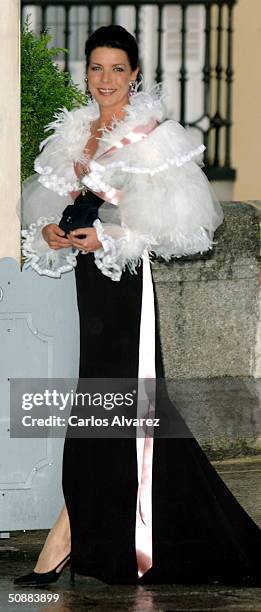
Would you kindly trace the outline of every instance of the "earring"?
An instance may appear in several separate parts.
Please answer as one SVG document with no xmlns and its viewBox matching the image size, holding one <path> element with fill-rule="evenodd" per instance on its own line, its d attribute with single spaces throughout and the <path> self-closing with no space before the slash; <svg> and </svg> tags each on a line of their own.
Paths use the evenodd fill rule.
<svg viewBox="0 0 261 612">
<path fill-rule="evenodd" d="M 137 92 L 137 81 L 133 80 L 135 81 L 130 81 L 129 84 L 129 96 L 132 96 L 136 94 Z"/>
<path fill-rule="evenodd" d="M 84 80 L 86 84 L 86 92 L 87 100 L 92 101 L 93 101 L 93 97 L 89 89 L 88 84 L 88 77 L 86 76 Z"/>
</svg>

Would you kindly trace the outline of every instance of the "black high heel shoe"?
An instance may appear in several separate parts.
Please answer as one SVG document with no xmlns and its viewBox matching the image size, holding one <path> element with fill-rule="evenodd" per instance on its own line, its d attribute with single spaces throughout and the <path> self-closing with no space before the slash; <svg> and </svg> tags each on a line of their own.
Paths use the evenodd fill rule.
<svg viewBox="0 0 261 612">
<path fill-rule="evenodd" d="M 73 567 L 71 565 L 70 572 L 70 579 L 72 586 L 75 582 L 75 571 Z"/>
<path fill-rule="evenodd" d="M 61 575 L 63 571 L 70 561 L 70 552 L 62 561 L 58 563 L 54 569 L 44 573 L 32 572 L 28 574 L 14 579 L 14 585 L 25 586 L 41 586 L 56 582 Z M 64 564 L 60 572 L 56 572 L 56 570 L 59 566 Z"/>
</svg>

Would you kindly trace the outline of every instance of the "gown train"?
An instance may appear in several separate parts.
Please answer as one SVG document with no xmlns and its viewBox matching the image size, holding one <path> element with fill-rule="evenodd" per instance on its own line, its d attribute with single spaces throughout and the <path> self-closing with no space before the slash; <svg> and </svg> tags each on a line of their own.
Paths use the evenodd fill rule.
<svg viewBox="0 0 261 612">
<path fill-rule="evenodd" d="M 95 577 L 109 584 L 206 583 L 219 583 L 250 586 L 261 586 L 260 560 L 261 556 L 261 530 L 242 507 L 219 476 L 194 437 L 154 438 L 152 481 L 152 521 L 153 565 L 139 580 L 135 544 L 136 501 L 138 485 L 136 443 L 135 438 L 112 439 L 72 438 L 67 436 L 65 440 L 63 462 L 63 490 L 70 521 L 72 542 L 71 564 L 75 572 L 82 575 Z M 99 271 L 94 262 L 93 254 L 78 255 L 78 263 L 75 270 L 80 321 L 80 378 L 137 378 L 139 365 L 139 342 L 142 296 L 142 263 L 137 269 L 137 274 L 132 274 L 126 269 L 119 282 L 113 282 Z M 155 302 L 156 323 L 155 342 L 155 358 L 156 374 L 160 379 L 164 376 L 158 326 L 157 305 Z M 175 407 L 172 403 L 170 409 L 175 412 Z"/>
</svg>

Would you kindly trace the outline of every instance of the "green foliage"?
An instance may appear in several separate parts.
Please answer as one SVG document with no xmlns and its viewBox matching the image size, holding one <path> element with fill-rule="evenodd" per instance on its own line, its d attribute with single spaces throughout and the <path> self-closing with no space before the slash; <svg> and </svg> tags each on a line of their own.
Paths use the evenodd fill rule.
<svg viewBox="0 0 261 612">
<path fill-rule="evenodd" d="M 79 87 L 73 83 L 69 74 L 60 71 L 53 59 L 59 52 L 67 50 L 54 48 L 46 48 L 52 38 L 45 33 L 39 39 L 30 29 L 27 21 L 21 36 L 21 133 L 22 181 L 34 172 L 33 163 L 39 151 L 39 144 L 47 135 L 44 131 L 44 126 L 52 121 L 54 113 L 65 106 L 68 110 L 86 103 L 86 97 Z"/>
</svg>

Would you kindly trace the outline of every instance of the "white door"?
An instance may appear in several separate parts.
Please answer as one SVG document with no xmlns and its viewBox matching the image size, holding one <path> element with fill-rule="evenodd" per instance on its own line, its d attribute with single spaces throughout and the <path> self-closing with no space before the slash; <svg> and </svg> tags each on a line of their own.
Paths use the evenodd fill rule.
<svg viewBox="0 0 261 612">
<path fill-rule="evenodd" d="M 31 270 L 21 271 L 16 261 L 10 258 L 0 260 L 0 447 L 0 532 L 23 529 L 35 529 L 50 528 L 63 503 L 61 484 L 61 468 L 63 440 L 51 438 L 10 438 L 9 427 L 10 414 L 9 403 L 9 378 L 77 378 L 79 354 L 79 332 L 74 273 L 70 272 L 62 275 L 61 279 L 53 279 L 39 275 Z"/>
</svg>

